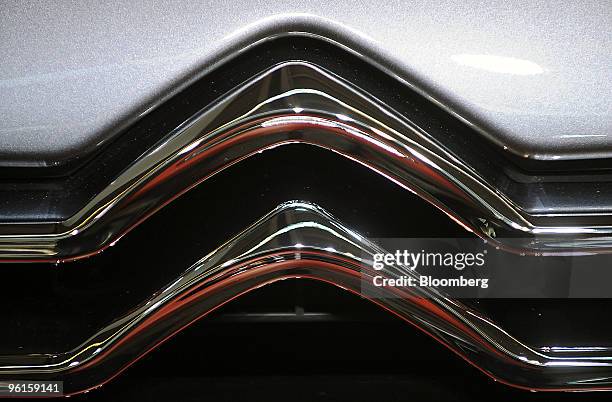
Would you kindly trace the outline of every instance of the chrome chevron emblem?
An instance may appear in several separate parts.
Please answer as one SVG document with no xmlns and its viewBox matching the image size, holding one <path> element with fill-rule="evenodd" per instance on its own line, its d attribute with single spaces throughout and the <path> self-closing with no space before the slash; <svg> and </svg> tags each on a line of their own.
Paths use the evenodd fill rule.
<svg viewBox="0 0 612 402">
<path fill-rule="evenodd" d="M 257 153 L 289 143 L 302 143 L 327 149 L 377 172 L 396 184 L 419 195 L 470 231 L 507 249 L 533 253 L 567 253 L 611 250 L 612 230 L 607 214 L 582 216 L 550 214 L 529 214 L 515 201 L 485 180 L 457 156 L 427 135 L 426 131 L 338 77 L 312 64 L 303 62 L 287 62 L 266 71 L 222 97 L 213 105 L 202 110 L 175 130 L 136 161 L 69 219 L 53 223 L 5 223 L 0 225 L 0 260 L 64 261 L 94 254 L 117 241 L 136 225 L 186 191 L 226 168 Z"/>
<path fill-rule="evenodd" d="M 63 380 L 66 393 L 78 393 L 103 384 L 168 338 L 221 305 L 251 290 L 276 281 L 292 278 L 311 279 L 328 282 L 356 294 L 365 294 L 363 286 L 370 282 L 362 280 L 382 273 L 371 268 L 372 255 L 385 251 L 378 246 L 338 221 L 318 206 L 300 201 L 293 201 L 281 205 L 230 240 L 202 258 L 149 298 L 72 349 L 53 354 L 36 354 L 0 356 L 0 377 L 4 380 Z M 521 342 L 485 316 L 433 288 L 419 286 L 400 289 L 381 291 L 394 293 L 371 299 L 375 303 L 419 328 L 484 372 L 502 382 L 526 389 L 563 390 L 608 388 L 612 370 L 612 351 L 607 348 L 565 347 L 561 352 L 552 347 L 537 348 Z M 412 275 L 411 270 L 398 270 L 386 275 Z M 402 341 L 398 340 L 383 340 L 393 346 Z"/>
</svg>

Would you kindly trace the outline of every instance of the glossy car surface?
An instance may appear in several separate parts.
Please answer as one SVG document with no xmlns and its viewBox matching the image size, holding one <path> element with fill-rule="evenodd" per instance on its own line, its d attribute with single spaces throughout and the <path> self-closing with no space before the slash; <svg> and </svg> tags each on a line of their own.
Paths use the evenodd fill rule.
<svg viewBox="0 0 612 402">
<path fill-rule="evenodd" d="M 363 2 L 145 2 L 60 4 L 11 1 L 0 6 L 0 114 L 0 267 L 5 287 L 0 297 L 8 330 L 0 334 L 0 381 L 62 381 L 65 395 L 81 394 L 111 382 L 139 360 L 153 359 L 159 346 L 173 338 L 187 339 L 185 362 L 164 358 L 163 366 L 181 365 L 193 375 L 202 361 L 193 339 L 179 333 L 210 326 L 230 335 L 235 324 L 266 350 L 289 347 L 269 340 L 272 327 L 285 330 L 299 321 L 303 333 L 294 350 L 317 349 L 320 322 L 355 351 L 331 360 L 343 374 L 402 375 L 405 364 L 444 361 L 432 350 L 447 350 L 487 377 L 524 391 L 605 391 L 612 388 L 612 348 L 608 315 L 612 298 L 607 267 L 612 249 L 612 174 L 610 130 L 611 6 L 603 2 L 495 3 L 410 1 L 379 4 Z M 453 294 L 434 286 L 382 289 L 368 284 L 377 276 L 392 280 L 418 274 L 399 266 L 380 271 L 371 264 L 389 239 L 460 239 L 499 255 L 496 292 Z M 245 345 L 223 343 L 222 336 L 206 335 L 213 365 L 205 375 L 232 373 L 222 360 Z M 367 368 L 346 368 L 360 357 L 359 348 L 409 349 L 394 364 L 392 356 L 366 355 Z M 427 337 L 395 337 L 401 322 Z M 301 374 L 321 373 L 320 365 L 294 361 Z M 372 323 L 382 323 L 380 338 L 368 331 Z M 271 363 L 260 372 L 276 374 Z M 349 293 L 338 297 L 332 286 Z M 179 373 L 167 383 L 183 381 Z"/>
</svg>

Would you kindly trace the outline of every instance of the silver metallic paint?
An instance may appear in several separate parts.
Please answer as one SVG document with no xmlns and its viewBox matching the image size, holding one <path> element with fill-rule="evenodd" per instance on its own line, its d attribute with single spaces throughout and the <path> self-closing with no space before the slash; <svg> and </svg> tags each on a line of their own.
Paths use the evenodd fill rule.
<svg viewBox="0 0 612 402">
<path fill-rule="evenodd" d="M 485 135 L 516 154 L 541 159 L 567 159 L 610 156 L 612 152 L 611 124 L 612 4 L 606 1 L 551 1 L 541 2 L 505 1 L 483 2 L 468 0 L 462 2 L 422 0 L 377 2 L 359 1 L 331 2 L 318 0 L 229 2 L 225 1 L 188 1 L 176 2 L 139 0 L 128 2 L 72 2 L 4 1 L 0 7 L 0 165 L 54 165 L 97 148 L 156 104 L 221 61 L 258 40 L 274 35 L 292 32 L 314 33 L 338 42 L 368 58 L 465 118 Z"/>
</svg>

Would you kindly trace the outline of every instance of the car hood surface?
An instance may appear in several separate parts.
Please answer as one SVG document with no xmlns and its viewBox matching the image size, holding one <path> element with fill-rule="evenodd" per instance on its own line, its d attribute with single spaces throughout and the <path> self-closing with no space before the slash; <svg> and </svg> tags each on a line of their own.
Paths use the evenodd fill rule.
<svg viewBox="0 0 612 402">
<path fill-rule="evenodd" d="M 570 159 L 606 157 L 612 153 L 610 108 L 611 34 L 612 7 L 607 2 L 547 2 L 539 4 L 516 1 L 481 3 L 477 1 L 345 1 L 210 1 L 163 1 L 103 2 L 87 1 L 72 3 L 4 2 L 0 8 L 0 53 L 4 56 L 0 68 L 0 166 L 41 166 L 58 165 L 94 151 L 160 102 L 215 66 L 253 43 L 275 35 L 292 34 L 314 34 L 334 41 L 356 52 L 442 104 L 448 111 L 459 115 L 502 148 L 524 157 L 539 159 Z"/>
</svg>

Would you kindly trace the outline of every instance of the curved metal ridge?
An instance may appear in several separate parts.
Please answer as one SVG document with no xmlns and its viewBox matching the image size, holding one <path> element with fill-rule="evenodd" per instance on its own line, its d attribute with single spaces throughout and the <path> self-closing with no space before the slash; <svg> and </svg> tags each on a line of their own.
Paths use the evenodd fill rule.
<svg viewBox="0 0 612 402">
<path fill-rule="evenodd" d="M 229 241 L 198 261 L 169 284 L 126 314 L 103 328 L 72 350 L 61 353 L 0 356 L 0 380 L 63 380 L 66 393 L 78 393 L 105 383 L 169 337 L 225 303 L 250 290 L 272 282 L 289 278 L 306 278 L 324 281 L 358 294 L 365 290 L 379 292 L 373 302 L 411 323 L 436 339 L 490 376 L 507 384 L 534 390 L 563 390 L 606 389 L 612 387 L 612 354 L 608 348 L 563 348 L 563 353 L 554 353 L 555 348 L 534 348 L 519 341 L 483 315 L 429 287 L 373 288 L 371 277 L 378 275 L 416 275 L 410 269 L 398 268 L 394 271 L 373 271 L 371 262 L 373 254 L 385 251 L 340 223 L 319 207 L 305 202 L 293 201 L 281 205 Z M 381 340 L 375 339 L 371 343 L 380 344 Z"/>
<path fill-rule="evenodd" d="M 476 172 L 432 139 L 421 129 L 337 77 L 310 63 L 288 62 L 276 66 L 249 81 L 194 116 L 136 161 L 77 213 L 63 222 L 7 224 L 0 225 L 0 259 L 10 259 L 60 261 L 91 255 L 110 245 L 144 219 L 182 193 L 220 171 L 258 152 L 289 143 L 302 143 L 322 147 L 354 160 L 420 196 L 442 210 L 466 228 L 507 248 L 529 252 L 562 253 L 612 250 L 612 226 L 607 215 L 592 214 L 587 216 L 531 215 L 486 181 Z M 591 222 L 584 227 L 579 223 Z"/>
</svg>

